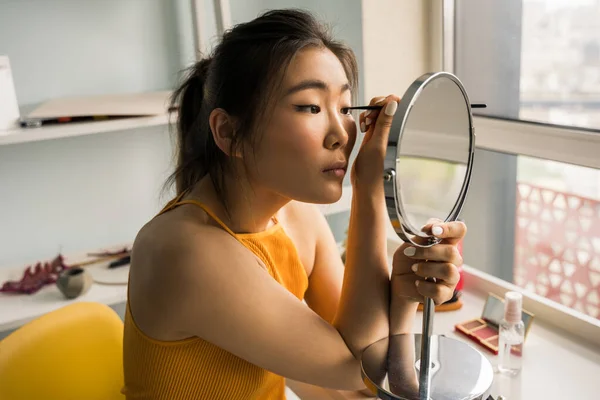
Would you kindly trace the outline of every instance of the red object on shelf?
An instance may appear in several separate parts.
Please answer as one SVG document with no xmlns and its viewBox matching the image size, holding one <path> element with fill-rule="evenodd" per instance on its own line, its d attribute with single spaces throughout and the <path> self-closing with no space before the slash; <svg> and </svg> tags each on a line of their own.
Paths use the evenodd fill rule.
<svg viewBox="0 0 600 400">
<path fill-rule="evenodd" d="M 57 279 L 61 272 L 68 269 L 82 266 L 113 258 L 118 258 L 129 255 L 131 251 L 126 247 L 111 251 L 104 251 L 86 254 L 91 257 L 98 257 L 97 259 L 71 265 L 66 265 L 64 261 L 64 257 L 60 254 L 50 262 L 39 262 L 33 266 L 27 266 L 20 280 L 8 281 L 0 286 L 0 293 L 11 293 L 34 294 L 47 285 L 56 283 Z"/>
<path fill-rule="evenodd" d="M 22 278 L 17 281 L 7 281 L 0 288 L 0 292 L 33 294 L 40 290 L 43 286 L 55 283 L 60 273 L 69 267 L 64 264 L 64 257 L 60 254 L 50 262 L 38 263 L 34 266 L 28 266 L 24 272 Z"/>
</svg>

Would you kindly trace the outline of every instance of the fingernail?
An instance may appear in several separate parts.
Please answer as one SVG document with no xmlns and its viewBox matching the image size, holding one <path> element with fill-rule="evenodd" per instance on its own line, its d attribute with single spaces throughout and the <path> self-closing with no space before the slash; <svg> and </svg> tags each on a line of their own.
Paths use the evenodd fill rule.
<svg viewBox="0 0 600 400">
<path fill-rule="evenodd" d="M 404 255 L 411 257 L 415 255 L 416 253 L 416 249 L 413 247 L 408 247 L 404 249 Z"/>
<path fill-rule="evenodd" d="M 443 228 L 440 226 L 434 226 L 432 229 L 432 233 L 437 236 L 441 235 L 443 232 Z"/>
<path fill-rule="evenodd" d="M 395 100 L 393 100 L 386 105 L 384 113 L 389 116 L 393 116 L 397 110 L 398 104 Z"/>
<path fill-rule="evenodd" d="M 383 102 L 386 98 L 385 96 L 380 96 L 382 97 L 378 97 L 374 99 L 374 102 L 375 104 Z"/>
<path fill-rule="evenodd" d="M 370 118 L 366 118 L 366 119 L 365 121 L 367 126 L 371 124 L 372 120 Z"/>
<path fill-rule="evenodd" d="M 416 282 L 415 280 L 415 285 L 418 286 L 419 286 L 420 282 L 418 279 Z"/>
<path fill-rule="evenodd" d="M 418 267 L 418 263 L 417 265 L 416 263 L 412 265 L 411 269 L 413 272 L 417 272 Z"/>
<path fill-rule="evenodd" d="M 367 110 L 364 115 L 365 117 L 369 115 L 370 114 L 372 110 Z"/>
<path fill-rule="evenodd" d="M 365 132 L 366 131 L 366 127 L 365 122 L 361 122 L 360 125 L 361 132 Z"/>
</svg>

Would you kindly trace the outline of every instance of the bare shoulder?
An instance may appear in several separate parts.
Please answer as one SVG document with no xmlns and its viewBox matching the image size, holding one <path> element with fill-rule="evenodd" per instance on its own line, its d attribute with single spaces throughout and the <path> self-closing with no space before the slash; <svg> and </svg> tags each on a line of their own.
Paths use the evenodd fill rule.
<svg viewBox="0 0 600 400">
<path fill-rule="evenodd" d="M 257 264 L 256 258 L 229 234 L 220 228 L 206 223 L 200 218 L 191 218 L 187 215 L 190 211 L 181 207 L 154 219 L 145 225 L 139 232 L 133 244 L 129 288 L 130 308 L 140 329 L 153 338 L 160 340 L 176 340 L 186 337 L 185 333 L 172 328 L 178 326 L 181 316 L 177 305 L 187 301 L 186 282 L 209 282 L 212 274 L 217 273 L 221 264 L 228 263 L 236 263 L 240 262 Z"/>
<path fill-rule="evenodd" d="M 157 218 L 140 231 L 133 249 L 130 286 L 130 307 L 137 326 L 147 335 L 156 339 L 170 341 L 193 337 L 199 337 L 253 364 L 282 376 L 320 386 L 328 386 L 343 389 L 356 389 L 365 387 L 360 378 L 359 364 L 336 329 L 279 283 L 264 269 L 257 258 L 234 238 L 220 228 L 191 219 L 196 222 L 184 221 L 183 206 L 169 212 L 169 218 Z M 294 223 L 296 211 L 300 217 L 303 209 L 312 213 L 313 206 L 292 205 L 277 215 L 287 231 L 290 226 L 283 223 Z"/>
</svg>

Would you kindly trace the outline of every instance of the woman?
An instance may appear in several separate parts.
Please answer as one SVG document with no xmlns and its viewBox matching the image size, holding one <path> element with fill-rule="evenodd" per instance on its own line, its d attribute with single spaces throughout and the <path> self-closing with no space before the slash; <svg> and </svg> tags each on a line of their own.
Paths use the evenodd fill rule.
<svg viewBox="0 0 600 400">
<path fill-rule="evenodd" d="M 284 399 L 285 377 L 321 386 L 349 390 L 364 390 L 357 358 L 365 347 L 388 334 L 411 331 L 418 302 L 426 295 L 440 303 L 450 298 L 459 276 L 456 266 L 462 262 L 454 244 L 466 233 L 461 222 L 426 226 L 446 241 L 427 250 L 404 246 L 395 255 L 391 281 L 386 252 L 386 214 L 381 174 L 389 130 L 399 99 L 392 95 L 371 100 L 383 106 L 383 111 L 360 115 L 360 125 L 366 136 L 351 171 L 353 195 L 345 268 L 330 229 L 314 203 L 333 203 L 340 198 L 349 156 L 356 139 L 356 121 L 341 109 L 350 105 L 357 86 L 357 64 L 351 49 L 333 40 L 309 14 L 298 10 L 271 11 L 226 33 L 212 55 L 196 64 L 176 94 L 179 105 L 178 136 L 178 164 L 173 176 L 178 196 L 138 232 L 133 248 L 124 340 L 125 393 L 128 399 Z M 424 282 L 425 275 L 437 278 L 437 283 Z"/>
</svg>

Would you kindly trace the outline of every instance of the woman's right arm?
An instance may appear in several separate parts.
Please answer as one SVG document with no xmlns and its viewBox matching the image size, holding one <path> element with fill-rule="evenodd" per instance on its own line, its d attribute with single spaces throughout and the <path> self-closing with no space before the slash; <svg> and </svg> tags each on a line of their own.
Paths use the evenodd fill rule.
<svg viewBox="0 0 600 400">
<path fill-rule="evenodd" d="M 226 233 L 221 234 L 216 228 L 206 227 L 212 231 L 201 234 L 202 240 L 178 240 L 174 238 L 162 249 L 160 259 L 155 258 L 154 262 L 160 262 L 169 267 L 152 269 L 161 272 L 153 278 L 153 286 L 163 291 L 161 295 L 149 300 L 156 311 L 168 316 L 187 334 L 198 336 L 251 363 L 285 377 L 314 385 L 336 389 L 351 390 L 363 389 L 359 363 L 336 329 L 273 279 L 258 262 L 254 255 Z"/>
</svg>

